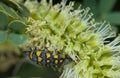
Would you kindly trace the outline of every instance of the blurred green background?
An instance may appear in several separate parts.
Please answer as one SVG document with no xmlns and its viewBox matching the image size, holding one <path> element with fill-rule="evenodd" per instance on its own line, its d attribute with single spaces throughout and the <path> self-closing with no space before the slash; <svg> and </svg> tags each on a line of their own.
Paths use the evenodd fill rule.
<svg viewBox="0 0 120 78">
<path fill-rule="evenodd" d="M 25 31 L 27 20 L 30 14 L 29 11 L 23 4 L 25 1 L 26 0 L 21 0 L 21 2 L 19 3 L 17 3 L 11 0 L 0 0 L 0 77 L 3 78 L 9 77 L 10 78 L 28 78 L 30 77 L 35 78 L 33 77 L 42 78 L 59 78 L 57 77 L 61 74 L 60 73 L 49 68 L 39 66 L 35 65 L 31 62 L 26 60 L 24 54 L 23 49 L 19 48 L 19 45 L 23 43 L 24 43 L 27 38 L 27 34 L 25 34 Z M 75 4 L 74 8 L 77 9 L 77 8 L 81 3 L 83 8 L 90 7 L 90 13 L 93 13 L 94 15 L 95 20 L 99 22 L 99 21 L 103 21 L 105 20 L 112 25 L 113 31 L 115 31 L 118 35 L 120 32 L 120 0 L 68 0 L 67 5 L 70 1 L 74 1 L 75 3 Z M 62 1 L 60 0 L 53 0 L 53 2 L 54 4 L 59 3 Z M 40 0 L 37 1 L 40 2 Z"/>
</svg>

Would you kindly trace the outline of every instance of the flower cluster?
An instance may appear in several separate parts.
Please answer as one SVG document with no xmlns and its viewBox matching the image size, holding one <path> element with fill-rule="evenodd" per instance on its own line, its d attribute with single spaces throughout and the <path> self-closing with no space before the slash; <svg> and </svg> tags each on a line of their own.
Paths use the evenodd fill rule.
<svg viewBox="0 0 120 78">
<path fill-rule="evenodd" d="M 31 1 L 27 0 L 25 3 L 26 7 L 30 10 L 31 14 L 31 16 L 28 21 L 28 26 L 26 32 L 27 33 L 29 37 L 25 44 L 24 45 L 25 49 L 27 47 L 35 46 L 39 48 L 46 47 L 50 50 L 56 50 L 60 52 L 64 55 L 65 54 L 69 55 L 72 58 L 73 62 L 64 67 L 63 74 L 59 77 L 64 78 L 113 78 L 120 78 L 120 56 L 119 52 L 120 44 L 119 46 L 120 37 L 118 37 L 114 40 L 111 42 L 106 39 L 110 38 L 115 37 L 115 35 L 112 31 L 109 24 L 106 24 L 106 22 L 100 23 L 95 22 L 92 18 L 93 14 L 89 14 L 89 8 L 83 9 L 81 9 L 81 5 L 78 9 L 74 10 L 72 1 L 67 6 L 66 4 L 66 0 L 63 0 L 60 4 L 52 5 L 52 0 L 51 0 L 48 4 L 46 0 L 42 0 L 40 4 L 34 1 Z"/>
</svg>

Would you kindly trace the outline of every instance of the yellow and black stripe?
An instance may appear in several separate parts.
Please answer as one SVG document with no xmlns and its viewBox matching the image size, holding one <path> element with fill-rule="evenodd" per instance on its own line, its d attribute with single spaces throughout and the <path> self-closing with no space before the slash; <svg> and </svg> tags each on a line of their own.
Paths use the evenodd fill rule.
<svg viewBox="0 0 120 78">
<path fill-rule="evenodd" d="M 49 51 L 46 47 L 44 50 L 40 50 L 34 49 L 33 48 L 29 51 L 26 51 L 26 57 L 27 55 L 30 59 L 31 60 L 37 63 L 38 64 L 40 64 L 44 66 L 53 67 L 51 68 L 56 67 L 61 67 L 63 65 L 67 64 L 72 61 L 68 56 L 65 56 L 64 58 L 59 55 L 61 54 L 57 52 L 57 54 L 51 54 L 54 52 Z"/>
</svg>

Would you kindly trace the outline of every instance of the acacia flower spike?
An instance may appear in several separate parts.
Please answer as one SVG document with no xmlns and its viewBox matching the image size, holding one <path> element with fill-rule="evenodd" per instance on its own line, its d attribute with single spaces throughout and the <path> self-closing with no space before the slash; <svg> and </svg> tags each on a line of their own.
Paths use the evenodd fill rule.
<svg viewBox="0 0 120 78">
<path fill-rule="evenodd" d="M 66 4 L 66 0 L 62 0 L 61 4 L 52 5 L 52 0 L 51 0 L 47 4 L 47 0 L 41 0 L 41 3 L 36 3 L 38 2 L 34 1 L 27 0 L 24 5 L 29 9 L 30 9 L 31 15 L 29 18 L 28 22 L 28 26 L 26 32 L 27 33 L 29 37 L 27 41 L 21 46 L 24 48 L 34 46 L 38 48 L 47 47 L 49 48 L 47 49 L 54 52 L 53 55 L 56 51 L 55 50 L 59 51 L 62 55 L 69 55 L 73 62 L 66 65 L 64 65 L 64 69 L 62 74 L 61 74 L 60 78 L 120 78 L 120 38 L 119 36 L 116 38 L 111 42 L 106 39 L 110 38 L 115 37 L 115 33 L 111 30 L 111 26 L 105 22 L 101 22 L 99 23 L 95 21 L 92 17 L 93 13 L 89 14 L 89 12 L 90 8 L 82 9 L 81 10 L 81 5 L 76 11 L 73 7 L 73 3 L 72 2 L 67 5 Z"/>
</svg>

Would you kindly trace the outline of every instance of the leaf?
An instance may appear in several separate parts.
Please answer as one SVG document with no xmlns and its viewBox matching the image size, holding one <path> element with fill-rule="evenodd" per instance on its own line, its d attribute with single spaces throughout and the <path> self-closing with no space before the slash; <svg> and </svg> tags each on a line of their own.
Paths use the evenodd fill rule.
<svg viewBox="0 0 120 78">
<path fill-rule="evenodd" d="M 8 17 L 4 12 L 0 11 L 0 29 L 3 29 L 1 30 L 6 29 L 7 26 L 9 21 Z"/>
<path fill-rule="evenodd" d="M 112 10 L 112 9 L 115 4 L 115 2 L 118 0 L 100 0 L 99 9 L 101 13 L 107 13 Z"/>
<path fill-rule="evenodd" d="M 9 16 L 13 18 L 17 18 L 18 17 L 16 12 L 5 4 L 1 2 L 0 3 L 0 7 L 1 7 L 4 12 L 5 10 L 5 13 L 9 15 Z"/>
<path fill-rule="evenodd" d="M 4 42 L 7 38 L 7 34 L 8 35 L 6 31 L 0 31 L 0 43 Z"/>
<path fill-rule="evenodd" d="M 96 0 L 83 0 L 83 8 L 90 7 L 90 12 L 94 14 L 94 16 L 92 17 L 96 18 L 98 14 L 98 9 Z"/>
<path fill-rule="evenodd" d="M 105 19 L 111 23 L 119 25 L 117 24 L 120 24 L 120 12 L 114 12 L 112 13 L 108 13 L 105 17 Z"/>
<path fill-rule="evenodd" d="M 26 38 L 27 40 L 27 35 L 23 34 L 20 34 L 10 33 L 8 37 L 9 40 L 13 43 L 17 45 L 22 44 L 24 41 L 25 43 Z"/>
<path fill-rule="evenodd" d="M 21 6 L 22 10 L 21 12 L 23 16 L 27 17 L 30 16 L 30 12 L 29 11 L 24 5 L 20 4 L 19 5 Z"/>
<path fill-rule="evenodd" d="M 44 67 L 37 67 L 31 64 L 27 63 L 23 63 L 23 64 L 20 69 L 21 70 L 17 70 L 19 71 L 14 75 L 16 76 L 20 76 L 22 78 L 30 78 L 32 77 L 35 78 L 33 77 L 38 78 L 59 78 L 59 74 L 60 75 L 57 71 L 53 71 L 53 69 Z"/>
<path fill-rule="evenodd" d="M 22 22 L 18 20 L 13 20 L 15 21 L 10 22 L 8 26 L 11 30 L 18 32 L 23 32 L 21 31 L 25 30 L 25 29 L 27 26 Z"/>
<path fill-rule="evenodd" d="M 28 21 L 27 20 L 27 17 L 30 16 L 30 12 L 29 11 L 24 5 L 20 4 L 19 4 L 21 8 L 17 14 L 19 15 L 19 19 L 24 22 Z"/>
<path fill-rule="evenodd" d="M 17 2 L 13 0 L 10 0 L 10 2 L 9 0 L 7 4 L 11 4 L 12 5 L 8 5 L 18 12 L 23 16 L 28 17 L 30 14 L 29 10 L 22 4 Z"/>
</svg>

